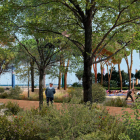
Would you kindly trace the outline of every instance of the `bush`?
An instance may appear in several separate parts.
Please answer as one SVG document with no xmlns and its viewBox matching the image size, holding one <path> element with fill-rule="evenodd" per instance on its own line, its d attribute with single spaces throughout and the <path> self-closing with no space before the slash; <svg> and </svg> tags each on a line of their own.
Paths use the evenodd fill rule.
<svg viewBox="0 0 140 140">
<path fill-rule="evenodd" d="M 66 140 L 75 139 L 79 140 L 82 139 L 91 140 L 94 136 L 94 140 L 101 140 L 99 139 L 103 136 L 106 136 L 106 140 L 118 140 L 118 136 L 119 134 L 124 132 L 125 130 L 125 126 L 118 120 L 108 114 L 106 111 L 102 110 L 98 110 L 94 108 L 89 109 L 89 105 L 77 105 L 67 104 L 66 108 L 64 103 L 60 110 L 56 109 L 54 106 L 50 106 L 47 110 L 46 115 L 44 115 L 43 119 L 38 116 L 40 121 L 38 125 L 42 130 L 40 134 L 39 135 L 42 139 L 59 140 Z M 103 133 L 101 134 L 103 135 L 99 137 L 98 132 L 99 130 L 100 134 Z"/>
<path fill-rule="evenodd" d="M 127 107 L 127 101 L 124 99 L 122 99 L 118 97 L 115 99 L 111 99 L 111 100 L 104 103 L 105 106 L 109 106 L 120 107 Z"/>
<path fill-rule="evenodd" d="M 19 86 L 15 86 L 15 87 L 10 89 L 9 97 L 15 99 L 19 99 L 19 96 L 22 92 L 21 88 Z"/>
<path fill-rule="evenodd" d="M 3 102 L 3 105 L 0 105 L 0 110 L 4 108 L 5 108 L 5 104 Z"/>
<path fill-rule="evenodd" d="M 41 139 L 37 136 L 36 135 L 39 131 L 38 127 L 35 125 L 33 120 L 27 121 L 25 117 L 26 116 L 13 116 L 12 119 L 13 121 L 12 122 L 7 120 L 6 116 L 1 117 L 0 115 L 0 139 L 3 140 L 9 140 L 13 139 L 18 140 L 31 140 L 31 139 L 35 140 L 39 140 Z"/>
<path fill-rule="evenodd" d="M 15 115 L 20 111 L 22 110 L 17 103 L 13 103 L 10 101 L 5 105 L 6 109 L 7 107 L 11 113 Z"/>
<path fill-rule="evenodd" d="M 70 86 L 75 87 L 82 87 L 82 85 L 77 82 L 74 83 Z"/>
<path fill-rule="evenodd" d="M 8 93 L 5 92 L 0 94 L 0 98 L 7 98 L 9 96 Z"/>
<path fill-rule="evenodd" d="M 54 102 L 62 103 L 66 103 L 70 102 L 71 98 L 72 97 L 66 96 L 58 97 L 54 96 Z"/>
<path fill-rule="evenodd" d="M 135 102 L 135 107 L 133 109 L 133 117 L 131 117 L 132 114 L 127 113 L 129 112 L 124 112 L 124 115 L 122 115 L 123 121 L 124 119 L 123 123 L 126 127 L 126 132 L 119 135 L 120 139 L 121 140 L 127 140 L 125 139 L 130 140 L 138 140 L 140 137 L 140 124 L 139 126 L 140 122 L 140 118 L 139 120 L 140 113 L 139 111 L 140 107 L 140 103 L 138 101 L 136 104 Z"/>
<path fill-rule="evenodd" d="M 83 101 L 83 90 L 80 88 L 72 88 L 68 90 L 69 96 L 70 96 L 69 101 L 72 103 L 82 103 Z"/>
<path fill-rule="evenodd" d="M 106 97 L 106 91 L 103 86 L 102 86 L 99 84 L 93 84 L 92 87 L 92 94 L 93 102 L 103 103 L 101 102 L 105 101 Z"/>
<path fill-rule="evenodd" d="M 37 140 L 47 140 L 45 139 L 54 140 L 70 140 L 72 139 L 79 140 L 83 139 L 88 140 L 119 140 L 118 137 L 121 134 L 125 134 L 125 125 L 118 119 L 114 117 L 109 115 L 107 111 L 98 107 L 97 104 L 93 104 L 89 109 L 89 104 L 85 105 L 81 104 L 76 105 L 68 104 L 62 104 L 61 108 L 58 110 L 54 105 L 47 107 L 45 105 L 39 113 L 38 108 L 35 109 L 24 111 L 19 112 L 17 116 L 12 116 L 13 122 L 7 121 L 8 120 L 4 117 L 0 117 L 0 139 L 4 139 L 8 140 L 13 139 L 19 139 L 28 140 L 32 139 Z"/>
<path fill-rule="evenodd" d="M 3 87 L 0 87 L 0 93 L 3 93 L 5 91 Z"/>
<path fill-rule="evenodd" d="M 116 81 L 114 80 L 110 80 L 110 87 L 117 87 L 118 86 Z"/>
</svg>

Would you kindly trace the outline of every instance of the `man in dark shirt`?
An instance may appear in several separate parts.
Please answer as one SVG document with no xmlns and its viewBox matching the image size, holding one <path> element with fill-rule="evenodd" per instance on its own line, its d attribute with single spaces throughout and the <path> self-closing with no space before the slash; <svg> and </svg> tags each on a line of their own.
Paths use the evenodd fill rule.
<svg viewBox="0 0 140 140">
<path fill-rule="evenodd" d="M 49 87 L 46 88 L 45 92 L 47 103 L 48 107 L 49 106 L 49 102 L 50 100 L 52 104 L 53 102 L 55 92 L 55 88 L 51 86 L 53 86 L 53 83 L 51 83 L 50 82 Z"/>
<path fill-rule="evenodd" d="M 130 97 L 132 101 L 133 102 L 134 102 L 133 98 L 131 94 L 133 90 L 128 90 L 127 93 L 126 101 L 128 98 L 129 97 Z"/>
</svg>

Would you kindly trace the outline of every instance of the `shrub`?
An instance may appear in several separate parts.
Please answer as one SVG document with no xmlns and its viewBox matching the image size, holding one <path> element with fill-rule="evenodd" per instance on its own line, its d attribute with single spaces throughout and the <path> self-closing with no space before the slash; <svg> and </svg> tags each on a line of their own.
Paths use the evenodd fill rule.
<svg viewBox="0 0 140 140">
<path fill-rule="evenodd" d="M 140 103 L 136 103 L 135 106 L 135 108 L 133 108 L 133 113 L 129 114 L 128 112 L 124 112 L 124 115 L 122 115 L 123 121 L 124 119 L 123 123 L 126 127 L 126 133 L 123 133 L 119 135 L 120 139 L 123 140 L 127 140 L 125 139 L 130 140 L 138 140 L 140 137 L 140 127 L 139 123 L 140 125 L 140 120 L 139 118 L 140 114 L 139 110 L 140 106 Z M 130 116 L 133 114 L 133 117 Z"/>
<path fill-rule="evenodd" d="M 8 93 L 5 92 L 0 94 L 0 98 L 7 98 L 9 96 Z"/>
<path fill-rule="evenodd" d="M 38 113 L 39 113 L 37 108 L 31 108 L 31 111 L 32 115 L 38 115 Z"/>
<path fill-rule="evenodd" d="M 77 82 L 74 83 L 70 86 L 75 87 L 82 87 L 82 85 Z"/>
<path fill-rule="evenodd" d="M 110 80 L 110 87 L 117 87 L 118 86 L 116 81 L 114 80 Z"/>
<path fill-rule="evenodd" d="M 15 87 L 10 89 L 10 91 L 9 96 L 14 99 L 18 99 L 20 94 L 22 93 L 22 91 L 20 87 L 19 86 L 15 86 Z"/>
<path fill-rule="evenodd" d="M 5 104 L 1 105 L 0 106 L 0 110 L 4 108 L 5 108 Z"/>
<path fill-rule="evenodd" d="M 40 123 L 38 125 L 42 130 L 40 134 L 37 134 L 43 139 L 49 139 L 53 140 L 57 139 L 58 140 L 63 139 L 61 140 L 78 139 L 76 140 L 84 139 L 88 140 L 86 135 L 91 135 L 93 136 L 89 136 L 89 140 L 90 140 L 94 137 L 95 140 L 100 140 L 99 138 L 103 136 L 106 136 L 106 140 L 118 140 L 118 135 L 125 132 L 125 127 L 119 120 L 114 117 L 110 116 L 107 112 L 102 110 L 98 110 L 94 108 L 89 109 L 89 105 L 81 105 L 83 104 L 77 105 L 67 104 L 67 108 L 64 103 L 59 111 L 57 108 L 56 110 L 55 106 L 51 106 L 47 109 L 46 116 L 45 114 L 43 118 L 39 118 L 37 119 L 41 121 L 39 122 L 36 121 L 36 123 Z M 98 131 L 103 135 L 101 136 L 97 135 L 97 131 Z"/>
<path fill-rule="evenodd" d="M 7 107 L 11 113 L 15 115 L 20 111 L 22 110 L 17 103 L 13 103 L 10 101 L 6 103 L 8 104 L 5 105 L 6 109 Z"/>
<path fill-rule="evenodd" d="M 3 87 L 0 87 L 0 93 L 3 93 L 5 91 Z"/>
<path fill-rule="evenodd" d="M 9 126 L 12 124 L 7 120 L 6 116 L 0 116 L 0 139 L 3 140 L 1 139 L 6 140 L 7 140 L 8 137 L 7 136 L 9 132 Z"/>
<path fill-rule="evenodd" d="M 8 119 L 4 116 L 5 117 L 0 117 L 0 139 L 3 140 L 9 140 L 13 139 L 20 140 L 32 140 L 30 139 L 36 140 L 40 140 L 40 138 L 36 135 L 39 131 L 38 127 L 34 124 L 34 120 L 26 120 L 25 116 L 14 116 L 12 117 L 13 121 L 13 122 L 6 120 Z"/>
<path fill-rule="evenodd" d="M 0 139 L 7 139 L 5 140 L 14 139 L 19 139 L 28 140 L 32 139 L 37 140 L 47 140 L 45 139 L 54 140 L 70 140 L 72 139 L 79 140 L 83 139 L 88 140 L 119 140 L 118 136 L 122 134 L 126 134 L 125 131 L 125 125 L 118 119 L 114 117 L 109 115 L 107 111 L 102 109 L 98 107 L 96 103 L 89 108 L 89 104 L 85 105 L 81 104 L 74 104 L 76 105 L 68 104 L 62 104 L 61 108 L 58 110 L 54 105 L 47 107 L 43 106 L 42 110 L 39 113 L 37 109 L 30 111 L 29 110 L 25 111 L 19 112 L 17 116 L 13 116 L 13 122 L 8 121 L 4 118 L 0 119 L 0 135 Z"/>
<path fill-rule="evenodd" d="M 93 102 L 103 103 L 101 102 L 105 101 L 106 95 L 106 90 L 103 88 L 104 87 L 99 84 L 93 84 L 92 87 L 92 94 Z"/>
<path fill-rule="evenodd" d="M 104 103 L 104 105 L 108 106 L 121 107 L 127 107 L 127 101 L 124 99 L 122 99 L 118 97 L 115 99 L 111 99 L 111 100 Z"/>
<path fill-rule="evenodd" d="M 71 90 L 68 90 L 68 91 L 70 98 L 69 99 L 71 103 L 82 103 L 83 101 L 83 90 L 80 88 L 71 88 Z"/>
</svg>

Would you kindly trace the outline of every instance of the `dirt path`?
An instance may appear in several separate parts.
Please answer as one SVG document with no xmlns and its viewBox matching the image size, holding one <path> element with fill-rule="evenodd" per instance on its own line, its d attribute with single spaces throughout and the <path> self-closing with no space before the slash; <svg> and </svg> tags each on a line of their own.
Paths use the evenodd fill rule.
<svg viewBox="0 0 140 140">
<path fill-rule="evenodd" d="M 3 102 L 1 103 L 5 103 L 9 101 L 13 102 L 17 102 L 15 103 L 19 104 L 19 106 L 25 110 L 27 109 L 31 109 L 32 107 L 37 108 L 39 107 L 39 101 L 33 101 L 21 100 L 7 99 L 0 99 L 0 103 Z M 124 111 L 128 111 L 126 112 L 131 113 L 134 111 L 130 108 L 127 108 L 123 110 L 122 111 L 122 107 L 115 107 L 107 106 L 106 109 L 108 110 L 109 114 L 114 116 L 118 115 L 122 115 Z M 61 107 L 61 103 L 55 103 L 53 104 L 57 106 L 57 108 L 59 108 Z M 130 116 L 132 117 L 135 115 Z"/>
</svg>

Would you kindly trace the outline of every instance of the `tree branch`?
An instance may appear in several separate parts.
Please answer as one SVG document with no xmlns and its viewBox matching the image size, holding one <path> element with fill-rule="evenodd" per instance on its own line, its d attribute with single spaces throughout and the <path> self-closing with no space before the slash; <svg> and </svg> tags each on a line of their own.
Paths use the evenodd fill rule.
<svg viewBox="0 0 140 140">
<path fill-rule="evenodd" d="M 31 58 L 35 61 L 38 66 L 39 66 L 39 64 L 36 59 L 29 51 L 25 45 L 21 43 L 15 34 L 14 35 L 14 36 L 19 43 L 21 45 L 22 45 Z"/>
<path fill-rule="evenodd" d="M 121 50 L 125 48 L 130 42 L 129 40 L 126 44 L 127 45 L 125 45 L 120 49 L 119 49 L 113 54 L 108 57 L 105 58 L 92 63 L 93 64 L 98 63 L 102 61 L 104 61 L 108 59 L 109 59 L 115 55 Z"/>
</svg>

